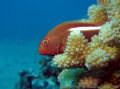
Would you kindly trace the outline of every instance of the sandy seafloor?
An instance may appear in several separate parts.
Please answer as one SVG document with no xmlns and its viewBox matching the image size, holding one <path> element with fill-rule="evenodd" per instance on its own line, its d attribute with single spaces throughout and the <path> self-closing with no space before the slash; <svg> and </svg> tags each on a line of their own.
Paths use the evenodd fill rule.
<svg viewBox="0 0 120 89">
<path fill-rule="evenodd" d="M 1 41 L 0 42 L 0 89 L 14 89 L 14 85 L 15 85 L 19 78 L 19 76 L 18 76 L 20 71 L 25 70 L 29 70 L 35 72 L 37 72 L 38 68 L 38 60 L 40 59 L 40 55 L 38 53 L 38 43 L 39 45 L 38 41 L 26 41 L 8 40 L 9 39 Z"/>
</svg>

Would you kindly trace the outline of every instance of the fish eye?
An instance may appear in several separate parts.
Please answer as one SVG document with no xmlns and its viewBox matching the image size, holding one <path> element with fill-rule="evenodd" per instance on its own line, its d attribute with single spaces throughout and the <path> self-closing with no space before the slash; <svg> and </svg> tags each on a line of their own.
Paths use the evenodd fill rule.
<svg viewBox="0 0 120 89">
<path fill-rule="evenodd" d="M 43 43 L 46 47 L 48 44 L 48 40 L 43 40 Z"/>
</svg>

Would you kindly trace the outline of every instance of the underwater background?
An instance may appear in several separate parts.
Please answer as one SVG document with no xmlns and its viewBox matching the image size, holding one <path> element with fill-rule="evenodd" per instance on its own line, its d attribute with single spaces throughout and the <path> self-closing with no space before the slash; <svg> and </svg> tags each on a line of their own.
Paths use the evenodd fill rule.
<svg viewBox="0 0 120 89">
<path fill-rule="evenodd" d="M 96 3 L 96 0 L 1 0 L 0 3 L 0 82 L 0 89 L 14 89 L 14 85 L 15 85 L 17 81 L 19 76 L 19 72 L 23 70 L 28 70 L 36 72 L 40 72 L 38 70 L 38 61 L 40 60 L 41 56 L 38 52 L 38 47 L 41 39 L 44 38 L 45 34 L 50 31 L 53 27 L 63 22 L 67 21 L 78 20 L 82 18 L 86 18 L 87 16 L 87 10 L 90 5 Z"/>
</svg>

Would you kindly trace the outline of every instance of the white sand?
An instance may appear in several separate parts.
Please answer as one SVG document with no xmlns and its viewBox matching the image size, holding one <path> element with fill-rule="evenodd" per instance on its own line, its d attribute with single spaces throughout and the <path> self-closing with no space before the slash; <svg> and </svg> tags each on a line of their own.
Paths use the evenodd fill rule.
<svg viewBox="0 0 120 89">
<path fill-rule="evenodd" d="M 21 70 L 31 70 L 36 71 L 37 67 L 38 69 L 38 63 L 37 65 L 39 58 L 40 60 L 40 56 L 38 54 L 38 50 L 37 52 L 38 46 L 38 42 L 33 42 L 35 41 L 31 42 L 22 41 L 8 40 L 4 40 L 0 42 L 0 82 L 1 80 L 0 85 L 0 89 L 14 89 L 14 86 L 17 81 L 19 76 L 18 75 Z"/>
</svg>

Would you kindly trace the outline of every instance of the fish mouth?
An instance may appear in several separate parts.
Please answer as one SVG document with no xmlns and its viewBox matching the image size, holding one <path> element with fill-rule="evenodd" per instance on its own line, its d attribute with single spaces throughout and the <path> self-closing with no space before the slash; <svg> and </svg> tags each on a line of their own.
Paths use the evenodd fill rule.
<svg viewBox="0 0 120 89">
<path fill-rule="evenodd" d="M 45 55 L 54 56 L 56 54 L 54 52 L 50 52 L 46 50 L 39 50 L 39 54 L 41 55 Z"/>
<path fill-rule="evenodd" d="M 39 49 L 39 54 L 42 55 L 53 55 L 51 53 L 46 50 Z"/>
<path fill-rule="evenodd" d="M 46 55 L 47 52 L 41 44 L 38 50 L 39 54 L 42 55 Z"/>
<path fill-rule="evenodd" d="M 59 53 L 58 51 L 51 49 L 47 49 L 45 48 L 41 45 L 38 50 L 40 55 L 48 55 L 53 56 Z"/>
<path fill-rule="evenodd" d="M 39 54 L 44 55 L 46 55 L 47 51 L 45 51 L 41 49 L 39 49 Z"/>
</svg>

